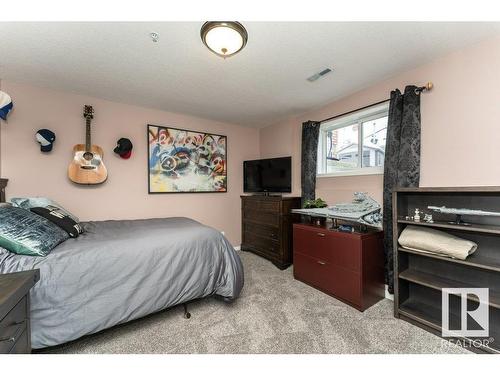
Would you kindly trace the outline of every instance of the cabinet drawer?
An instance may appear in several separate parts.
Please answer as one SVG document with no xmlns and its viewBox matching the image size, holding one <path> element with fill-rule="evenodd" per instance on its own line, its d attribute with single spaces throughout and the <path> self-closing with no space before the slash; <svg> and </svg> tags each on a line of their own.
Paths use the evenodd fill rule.
<svg viewBox="0 0 500 375">
<path fill-rule="evenodd" d="M 328 262 L 314 258 L 308 256 L 300 253 L 294 253 L 294 277 L 325 292 L 357 306 L 361 306 L 361 278 L 359 274 L 333 265 Z"/>
<path fill-rule="evenodd" d="M 361 240 L 357 237 L 350 234 L 333 232 L 320 228 L 306 228 L 294 226 L 294 252 L 301 253 L 330 263 L 336 266 L 355 272 L 361 272 Z"/>
<path fill-rule="evenodd" d="M 331 267 L 329 263 L 308 256 L 300 253 L 294 252 L 293 261 L 293 269 L 294 277 L 320 289 L 328 293 L 333 294 L 331 275 Z"/>
<path fill-rule="evenodd" d="M 361 275 L 343 268 L 332 266 L 332 275 L 333 283 L 332 287 L 334 295 L 340 298 L 357 306 L 362 306 L 361 290 L 362 292 L 361 279 Z"/>
<path fill-rule="evenodd" d="M 243 202 L 243 209 L 246 210 L 267 211 L 269 212 L 280 213 L 281 209 L 281 202 L 279 201 L 266 200 L 254 199 L 244 199 Z"/>
<path fill-rule="evenodd" d="M 24 330 L 26 330 L 27 325 L 26 321 L 27 317 L 27 300 L 25 296 L 0 322 L 0 353 L 8 353 L 15 344 Z"/>
</svg>

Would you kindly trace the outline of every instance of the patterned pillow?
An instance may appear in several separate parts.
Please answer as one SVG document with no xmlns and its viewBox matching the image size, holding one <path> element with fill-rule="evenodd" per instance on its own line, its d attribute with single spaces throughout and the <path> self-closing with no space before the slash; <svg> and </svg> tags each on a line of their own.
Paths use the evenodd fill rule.
<svg viewBox="0 0 500 375">
<path fill-rule="evenodd" d="M 45 207 L 39 207 L 31 208 L 30 211 L 49 220 L 51 222 L 55 224 L 69 234 L 69 236 L 73 238 L 77 238 L 83 232 L 83 228 L 80 224 L 75 221 L 68 215 L 62 210 L 57 207 L 51 206 Z"/>
<path fill-rule="evenodd" d="M 60 243 L 68 239 L 69 235 L 63 230 L 46 219 L 27 210 L 21 208 L 10 206 L 2 206 L 0 209 L 0 246 L 16 254 L 24 255 L 45 256 L 49 254 L 52 249 Z"/>
<path fill-rule="evenodd" d="M 71 217 L 74 221 L 78 223 L 80 221 L 79 218 L 69 212 L 56 202 L 48 198 L 44 197 L 24 197 L 20 198 L 13 198 L 9 201 L 15 206 L 28 210 L 35 207 L 42 207 L 53 206 L 58 208 L 64 212 L 67 216 Z"/>
</svg>

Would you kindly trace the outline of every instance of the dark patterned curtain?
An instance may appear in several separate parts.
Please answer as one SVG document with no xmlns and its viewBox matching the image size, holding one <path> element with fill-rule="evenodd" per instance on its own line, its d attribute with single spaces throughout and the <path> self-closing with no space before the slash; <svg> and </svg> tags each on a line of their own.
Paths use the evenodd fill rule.
<svg viewBox="0 0 500 375">
<path fill-rule="evenodd" d="M 317 156 L 320 122 L 312 121 L 307 121 L 302 124 L 302 140 L 301 163 L 301 178 L 302 200 L 302 205 L 305 200 L 315 199 L 316 178 L 317 164 Z"/>
<path fill-rule="evenodd" d="M 391 92 L 386 143 L 384 167 L 383 215 L 384 235 L 385 269 L 385 281 L 389 287 L 389 292 L 393 293 L 394 286 L 393 261 L 393 243 L 392 192 L 395 187 L 418 187 L 420 175 L 420 93 L 416 91 L 417 86 L 407 86 L 403 95 L 398 89 Z"/>
</svg>

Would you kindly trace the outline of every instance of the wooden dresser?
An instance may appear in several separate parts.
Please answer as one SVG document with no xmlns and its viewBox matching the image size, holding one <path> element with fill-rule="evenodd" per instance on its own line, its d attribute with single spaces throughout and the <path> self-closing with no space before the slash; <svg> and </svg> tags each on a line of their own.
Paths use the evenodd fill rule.
<svg viewBox="0 0 500 375">
<path fill-rule="evenodd" d="M 384 257 L 383 252 L 383 231 L 364 233 L 346 233 L 307 224 L 293 224 L 293 237 L 294 277 L 299 280 L 341 300 L 362 311 L 384 298 L 385 290 L 383 274 Z"/>
<path fill-rule="evenodd" d="M 250 196 L 241 196 L 242 212 L 242 239 L 241 250 L 246 251 L 250 251 L 269 260 L 280 269 L 284 269 L 288 267 L 292 264 L 292 218 L 291 209 L 300 208 L 301 201 L 300 197 L 265 196 L 263 195 L 252 195 Z"/>
<path fill-rule="evenodd" d="M 31 353 L 30 309 L 29 292 L 39 279 L 40 276 L 39 269 L 34 270 L 5 274 L 0 274 L 0 354 L 24 354 Z"/>
<path fill-rule="evenodd" d="M 5 193 L 5 189 L 7 185 L 8 181 L 8 179 L 4 179 L 0 178 L 0 203 L 5 202 L 6 200 Z"/>
</svg>

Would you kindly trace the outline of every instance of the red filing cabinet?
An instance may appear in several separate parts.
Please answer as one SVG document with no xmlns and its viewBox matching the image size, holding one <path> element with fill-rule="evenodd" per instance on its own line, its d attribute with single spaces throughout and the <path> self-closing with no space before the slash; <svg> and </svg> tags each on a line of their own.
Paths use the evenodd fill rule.
<svg viewBox="0 0 500 375">
<path fill-rule="evenodd" d="M 293 263 L 295 279 L 299 280 L 316 288 L 362 311 L 384 298 L 385 290 L 383 272 L 384 263 L 383 244 L 383 231 L 377 231 L 362 233 L 346 233 L 306 224 L 293 224 Z"/>
</svg>

